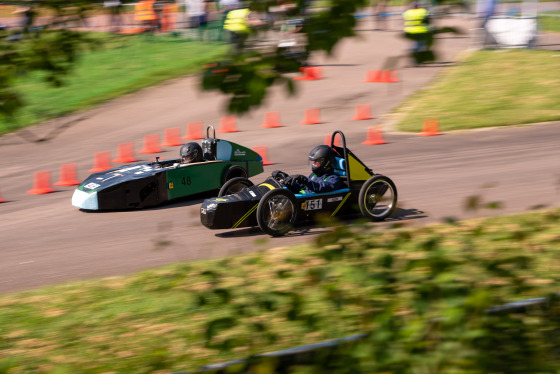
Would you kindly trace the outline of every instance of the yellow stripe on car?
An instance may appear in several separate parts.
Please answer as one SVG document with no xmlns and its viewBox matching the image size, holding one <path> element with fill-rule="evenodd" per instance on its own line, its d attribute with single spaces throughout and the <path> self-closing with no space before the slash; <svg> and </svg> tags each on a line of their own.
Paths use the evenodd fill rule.
<svg viewBox="0 0 560 374">
<path fill-rule="evenodd" d="M 262 183 L 258 185 L 260 186 L 264 186 L 270 189 L 271 190 L 275 189 L 277 188 L 272 185 L 267 183 Z"/>
<path fill-rule="evenodd" d="M 348 198 L 351 194 L 351 192 L 350 192 L 348 193 L 347 193 L 343 200 L 340 203 L 333 213 L 332 212 L 331 217 L 335 216 L 336 214 L 343 205 Z"/>
<path fill-rule="evenodd" d="M 258 203 L 253 207 L 239 220 L 232 226 L 232 230 L 234 228 L 237 228 L 246 218 L 256 210 L 259 204 Z"/>
</svg>

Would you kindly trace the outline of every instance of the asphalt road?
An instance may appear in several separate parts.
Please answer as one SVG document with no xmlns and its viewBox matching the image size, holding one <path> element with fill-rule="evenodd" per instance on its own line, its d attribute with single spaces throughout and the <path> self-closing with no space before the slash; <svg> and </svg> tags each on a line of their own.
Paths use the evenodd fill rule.
<svg viewBox="0 0 560 374">
<path fill-rule="evenodd" d="M 240 132 L 223 135 L 227 139 L 248 146 L 267 145 L 270 159 L 278 164 L 265 167 L 265 175 L 278 168 L 290 173 L 307 173 L 306 158 L 309 150 L 335 130 L 344 130 L 350 148 L 372 169 L 393 178 L 399 191 L 399 208 L 389 223 L 377 224 L 381 229 L 396 221 L 406 225 L 422 225 L 441 221 L 444 217 L 467 218 L 478 216 L 514 213 L 560 205 L 560 170 L 559 123 L 451 133 L 430 137 L 392 132 L 390 118 L 384 115 L 454 62 L 470 43 L 468 36 L 442 38 L 438 43 L 442 63 L 420 68 L 399 68 L 400 84 L 363 83 L 367 70 L 381 68 L 387 58 L 402 54 L 408 44 L 395 32 L 373 32 L 365 21 L 360 27 L 360 39 L 345 42 L 337 51 L 334 58 L 317 58 L 316 63 L 322 66 L 325 80 L 301 83 L 298 97 L 287 99 L 280 88 L 273 93 L 264 107 L 237 121 Z M 141 148 L 143 135 L 162 132 L 167 128 L 180 126 L 183 132 L 188 122 L 198 121 L 219 126 L 224 99 L 213 93 L 198 93 L 196 78 L 188 76 L 113 101 L 90 111 L 45 123 L 29 130 L 38 138 L 47 136 L 66 123 L 72 122 L 50 140 L 34 143 L 25 141 L 22 133 L 0 137 L 0 196 L 9 201 L 0 205 L 0 236 L 1 240 L 0 292 L 7 293 L 70 280 L 125 274 L 174 262 L 216 257 L 306 242 L 327 229 L 305 227 L 285 237 L 255 241 L 267 237 L 258 230 L 250 229 L 210 231 L 199 223 L 199 206 L 202 200 L 185 201 L 156 208 L 136 211 L 86 213 L 71 207 L 72 188 L 60 188 L 56 193 L 34 196 L 25 193 L 32 187 L 34 171 L 50 170 L 55 181 L 61 164 L 77 162 L 79 178 L 85 178 L 92 165 L 94 152 L 109 150 L 114 158 L 118 143 L 135 142 L 136 151 Z M 383 124 L 388 145 L 362 146 L 368 126 Z M 475 212 L 464 210 L 465 199 L 476 194 L 484 202 L 501 202 L 502 208 L 497 210 L 481 209 Z M 284 128 L 260 129 L 265 111 L 279 110 Z M 320 107 L 322 124 L 311 126 L 300 125 L 305 109 Z M 357 104 L 371 104 L 375 120 L 351 121 Z M 462 26 L 466 32 L 470 25 L 463 18 L 440 20 L 441 24 Z M 178 148 L 166 148 L 160 157 L 177 158 Z M 261 175 L 252 179 L 257 182 L 265 177 Z"/>
</svg>

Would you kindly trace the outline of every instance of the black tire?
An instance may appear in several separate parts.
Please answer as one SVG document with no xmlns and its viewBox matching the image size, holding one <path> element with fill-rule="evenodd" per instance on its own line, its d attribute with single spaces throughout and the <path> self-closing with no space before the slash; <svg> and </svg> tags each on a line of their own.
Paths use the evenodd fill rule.
<svg viewBox="0 0 560 374">
<path fill-rule="evenodd" d="M 394 211 L 396 209 L 398 196 L 396 187 L 392 180 L 385 176 L 377 175 L 372 177 L 365 182 L 360 190 L 359 199 L 359 205 L 361 213 L 367 218 L 373 221 L 381 221 L 390 216 Z"/>
<path fill-rule="evenodd" d="M 261 200 L 258 206 L 257 213 L 257 221 L 262 231 L 274 237 L 283 236 L 293 229 L 297 216 L 297 207 L 296 199 L 293 193 L 284 189 L 275 189 L 266 193 Z"/>
<path fill-rule="evenodd" d="M 222 186 L 218 194 L 218 197 L 234 194 L 239 192 L 246 188 L 250 187 L 254 185 L 249 179 L 242 177 L 237 177 L 229 180 Z"/>
<path fill-rule="evenodd" d="M 233 165 L 224 173 L 223 182 L 224 184 L 228 181 L 234 178 L 240 177 L 247 178 L 248 176 L 247 171 L 242 167 L 238 165 Z"/>
</svg>

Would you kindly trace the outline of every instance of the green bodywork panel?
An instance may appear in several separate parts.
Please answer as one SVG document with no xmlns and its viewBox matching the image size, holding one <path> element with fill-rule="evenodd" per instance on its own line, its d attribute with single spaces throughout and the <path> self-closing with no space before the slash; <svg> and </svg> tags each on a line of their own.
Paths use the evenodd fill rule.
<svg viewBox="0 0 560 374">
<path fill-rule="evenodd" d="M 181 167 L 173 168 L 166 171 L 167 191 L 168 199 L 172 199 L 220 188 L 225 183 L 224 178 L 228 170 L 233 166 L 238 166 L 246 170 L 248 178 L 263 172 L 262 157 L 257 153 L 250 149 L 235 143 L 216 138 L 217 143 L 216 156 L 217 160 L 184 165 Z"/>
<path fill-rule="evenodd" d="M 258 165 L 252 164 L 260 164 L 262 170 L 262 163 L 254 161 L 245 162 L 239 161 L 208 161 L 168 170 L 166 172 L 167 191 L 168 199 L 172 199 L 220 188 L 224 182 L 223 178 L 225 174 L 232 166 L 237 165 L 245 169 L 249 166 L 248 175 L 251 176 L 258 174 L 250 171 L 258 169 Z"/>
</svg>

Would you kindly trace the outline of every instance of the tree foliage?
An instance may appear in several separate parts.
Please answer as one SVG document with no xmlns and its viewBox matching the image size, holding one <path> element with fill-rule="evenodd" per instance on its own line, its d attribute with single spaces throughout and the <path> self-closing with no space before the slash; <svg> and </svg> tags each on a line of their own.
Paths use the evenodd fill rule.
<svg viewBox="0 0 560 374">
<path fill-rule="evenodd" d="M 43 74 L 45 82 L 54 86 L 60 86 L 63 82 L 64 77 L 71 71 L 77 59 L 79 52 L 86 48 L 96 47 L 97 42 L 80 32 L 69 30 L 67 26 L 80 24 L 84 21 L 86 12 L 97 6 L 95 1 L 75 0 L 44 0 L 37 2 L 12 2 L 24 9 L 31 9 L 29 17 L 32 21 L 20 29 L 0 31 L 0 114 L 11 120 L 15 120 L 15 114 L 25 103 L 20 94 L 14 87 L 15 80 L 23 75 L 38 72 Z M 41 17 L 41 22 L 36 24 L 37 18 L 37 13 L 39 9 L 43 12 L 49 14 L 48 17 Z"/>
<path fill-rule="evenodd" d="M 283 84 L 290 95 L 296 91 L 292 81 L 284 76 L 288 73 L 297 72 L 302 63 L 288 56 L 280 49 L 263 49 L 253 48 L 247 42 L 242 51 L 233 51 L 222 61 L 213 66 L 209 66 L 203 75 L 202 86 L 203 90 L 218 90 L 230 97 L 228 111 L 234 113 L 245 113 L 260 105 L 266 97 L 269 87 L 275 84 Z M 354 28 L 356 24 L 354 15 L 359 8 L 366 5 L 366 0 L 331 0 L 325 8 L 308 9 L 307 4 L 304 0 L 298 0 L 295 4 L 295 8 L 288 13 L 288 17 L 299 15 L 305 19 L 301 32 L 305 35 L 307 42 L 305 48 L 307 54 L 321 51 L 332 55 L 338 42 L 345 38 L 355 36 Z M 250 8 L 267 12 L 275 2 L 252 1 Z M 265 27 L 253 31 L 258 34 L 266 31 L 271 27 Z"/>
<path fill-rule="evenodd" d="M 272 358 L 265 356 L 253 357 L 236 364 L 202 372 L 223 373 L 445 373 L 556 373 L 559 360 L 560 340 L 557 336 L 559 317 L 559 296 L 551 293 L 547 301 L 508 309 L 495 307 L 532 292 L 557 276 L 531 272 L 536 258 L 530 252 L 528 238 L 537 238 L 542 227 L 528 226 L 520 230 L 487 232 L 489 228 L 480 225 L 462 229 L 471 232 L 459 242 L 451 243 L 428 228 L 424 229 L 424 240 L 412 248 L 410 232 L 398 232 L 383 240 L 377 235 L 341 227 L 319 237 L 307 265 L 293 271 L 291 290 L 286 289 L 286 274 L 278 274 L 278 284 L 270 284 L 265 292 L 253 295 L 252 302 L 248 302 L 242 287 L 230 288 L 227 301 L 220 304 L 222 309 L 231 311 L 208 323 L 206 338 L 210 348 L 229 351 L 244 346 L 254 347 L 266 343 L 270 333 L 268 322 L 275 311 L 281 311 L 285 320 L 299 324 L 310 332 L 331 328 L 313 312 L 318 300 L 326 300 L 333 310 L 358 322 L 357 328 L 367 335 L 332 348 L 312 350 L 304 349 L 294 350 L 303 354 Z M 218 289 L 223 289 L 223 274 L 214 279 L 215 285 L 199 296 L 209 300 Z M 483 236 L 496 244 L 485 252 L 478 245 Z M 558 214 L 548 215 L 553 221 L 558 222 Z M 260 329 L 251 328 L 256 320 L 260 323 Z M 208 304 L 197 308 L 212 307 Z M 508 246 L 500 245 L 504 240 Z"/>
</svg>

